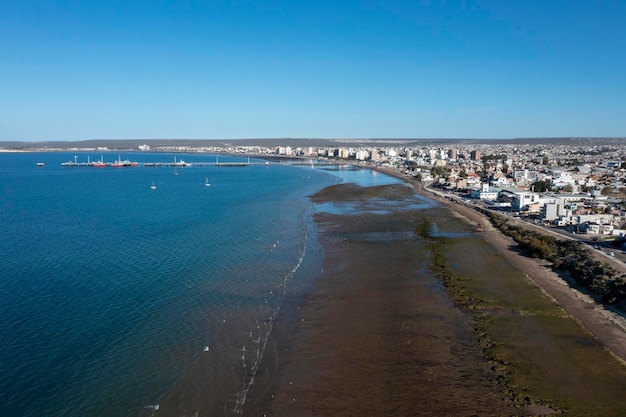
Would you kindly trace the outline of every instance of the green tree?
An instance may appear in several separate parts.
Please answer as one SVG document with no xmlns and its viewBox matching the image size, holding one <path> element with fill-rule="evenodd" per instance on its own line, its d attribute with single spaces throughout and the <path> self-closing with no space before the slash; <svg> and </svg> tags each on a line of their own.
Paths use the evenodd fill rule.
<svg viewBox="0 0 626 417">
<path fill-rule="evenodd" d="M 435 176 L 441 176 L 444 172 L 444 168 L 440 166 L 436 166 L 431 169 L 431 174 Z"/>
<path fill-rule="evenodd" d="M 538 180 L 532 185 L 531 190 L 535 192 L 543 192 L 551 190 L 552 186 L 550 182 L 551 181 L 542 180 Z"/>
</svg>

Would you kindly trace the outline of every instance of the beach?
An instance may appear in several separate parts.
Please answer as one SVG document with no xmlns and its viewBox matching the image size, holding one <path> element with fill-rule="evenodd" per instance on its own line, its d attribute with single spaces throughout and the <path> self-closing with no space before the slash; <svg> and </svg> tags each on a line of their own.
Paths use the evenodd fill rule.
<svg viewBox="0 0 626 417">
<path fill-rule="evenodd" d="M 358 210 L 317 213 L 315 218 L 324 250 L 324 271 L 298 310 L 298 322 L 285 345 L 276 380 L 268 387 L 261 405 L 250 415 L 299 416 L 355 416 L 359 415 L 430 416 L 500 416 L 553 414 L 619 416 L 626 410 L 626 400 L 620 399 L 626 387 L 626 371 L 618 358 L 623 332 L 563 285 L 545 265 L 521 255 L 510 240 L 491 228 L 483 214 L 444 200 L 425 199 L 426 206 L 409 210 L 416 193 L 423 193 L 419 183 L 412 183 L 415 189 L 401 185 L 366 188 L 346 184 L 330 187 L 312 197 L 314 202 L 352 203 Z M 457 295 L 450 295 L 451 288 L 435 271 L 432 254 L 441 253 L 446 262 L 446 274 L 457 280 Z M 422 223 L 435 224 L 436 236 L 421 235 L 417 231 Z M 394 201 L 389 210 L 372 209 L 369 202 Z M 607 346 L 613 343 L 616 352 L 610 353 L 599 340 L 603 331 Z M 596 336 L 580 324 L 599 329 Z M 475 232 L 476 222 L 483 226 L 483 232 Z"/>
</svg>

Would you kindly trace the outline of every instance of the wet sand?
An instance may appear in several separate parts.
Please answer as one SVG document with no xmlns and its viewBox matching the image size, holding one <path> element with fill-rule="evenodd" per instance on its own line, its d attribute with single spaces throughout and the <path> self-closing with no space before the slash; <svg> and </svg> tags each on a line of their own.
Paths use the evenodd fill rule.
<svg viewBox="0 0 626 417">
<path fill-rule="evenodd" d="M 414 233 L 415 211 L 392 210 L 386 214 L 372 214 L 363 209 L 347 215 L 320 213 L 316 216 L 321 240 L 325 249 L 325 270 L 302 308 L 299 328 L 296 332 L 274 387 L 268 391 L 267 401 L 259 415 L 292 416 L 353 416 L 376 415 L 411 416 L 498 416 L 514 414 L 493 382 L 495 375 L 483 365 L 480 348 L 469 326 L 469 318 L 450 301 L 441 283 L 431 272 L 427 242 Z M 351 200 L 351 193 L 355 192 L 354 199 L 362 202 L 357 190 L 345 185 L 328 188 L 316 201 Z M 404 191 L 408 200 L 413 192 Z"/>
<path fill-rule="evenodd" d="M 510 262 L 557 302 L 569 314 L 578 321 L 591 333 L 597 338 L 621 361 L 626 362 L 626 333 L 623 319 L 607 310 L 579 292 L 575 291 L 554 272 L 550 268 L 546 261 L 527 257 L 520 254 L 513 239 L 504 235 L 492 227 L 486 216 L 472 208 L 437 197 L 422 188 L 422 183 L 415 181 L 409 181 L 415 188 L 416 192 L 435 199 L 441 204 L 451 209 L 471 223 L 481 225 L 485 239 L 492 245 Z M 385 173 L 394 174 L 388 169 Z"/>
<path fill-rule="evenodd" d="M 497 369 L 485 359 L 483 350 L 472 328 L 473 315 L 455 305 L 447 295 L 440 279 L 433 275 L 428 242 L 415 233 L 417 217 L 424 216 L 434 218 L 449 232 L 461 234 L 471 232 L 471 224 L 480 223 L 485 227 L 479 238 L 488 244 L 487 249 L 468 251 L 472 259 L 462 259 L 464 267 L 485 262 L 493 256 L 504 262 L 497 274 L 522 273 L 531 278 L 563 305 L 566 311 L 588 327 L 597 326 L 597 338 L 603 333 L 618 356 L 620 346 L 624 349 L 624 333 L 555 279 L 554 274 L 538 261 L 526 258 L 516 252 L 511 240 L 490 228 L 486 218 L 475 210 L 442 200 L 426 210 L 391 210 L 385 214 L 368 212 L 365 202 L 369 197 L 356 187 L 345 184 L 327 189 L 315 197 L 318 202 L 357 201 L 361 208 L 348 214 L 317 213 L 316 220 L 325 254 L 324 272 L 302 306 L 298 325 L 289 336 L 276 379 L 268 388 L 254 415 L 283 416 L 360 416 L 364 415 L 425 416 L 478 416 L 545 415 L 553 410 L 531 400 L 525 403 L 512 403 L 510 394 L 498 381 Z M 609 377 L 601 376 L 603 383 L 617 386 L 619 391 L 624 383 L 623 367 L 609 371 Z M 565 361 L 557 378 L 577 376 L 586 370 L 571 374 Z M 587 382 L 582 380 L 573 387 L 584 395 Z M 583 335 L 579 344 L 589 345 Z M 392 194 L 404 194 L 398 187 Z M 417 182 L 416 191 L 424 193 Z M 562 353 L 554 349 L 554 358 Z"/>
</svg>

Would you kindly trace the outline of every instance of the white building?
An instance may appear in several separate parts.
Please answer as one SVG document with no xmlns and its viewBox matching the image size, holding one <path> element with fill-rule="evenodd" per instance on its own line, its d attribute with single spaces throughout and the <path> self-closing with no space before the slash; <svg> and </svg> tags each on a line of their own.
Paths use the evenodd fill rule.
<svg viewBox="0 0 626 417">
<path fill-rule="evenodd" d="M 614 228 L 612 224 L 602 224 L 591 222 L 586 222 L 578 226 L 578 231 L 584 233 L 590 234 L 609 235 L 613 234 Z"/>
<path fill-rule="evenodd" d="M 562 200 L 556 198 L 555 200 L 545 203 L 542 209 L 541 219 L 548 222 L 553 222 L 558 219 L 561 218 L 565 215 L 565 206 Z"/>
<path fill-rule="evenodd" d="M 487 183 L 482 183 L 480 190 L 472 190 L 470 193 L 470 197 L 475 199 L 496 201 L 496 200 L 501 189 L 492 187 Z"/>
<path fill-rule="evenodd" d="M 357 150 L 355 155 L 355 159 L 360 160 L 365 160 L 369 158 L 369 152 L 365 150 Z"/>
<path fill-rule="evenodd" d="M 541 207 L 540 199 L 538 193 L 516 189 L 502 189 L 501 194 L 511 199 L 512 209 L 517 212 L 522 211 L 539 212 Z"/>
</svg>

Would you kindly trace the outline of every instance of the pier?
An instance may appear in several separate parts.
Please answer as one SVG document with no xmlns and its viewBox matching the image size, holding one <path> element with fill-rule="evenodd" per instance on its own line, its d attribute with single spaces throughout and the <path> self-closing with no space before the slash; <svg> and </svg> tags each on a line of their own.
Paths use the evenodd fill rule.
<svg viewBox="0 0 626 417">
<path fill-rule="evenodd" d="M 214 162 L 186 162 L 183 160 L 175 160 L 172 162 L 140 162 L 127 160 L 121 160 L 121 158 L 113 162 L 105 162 L 101 159 L 97 161 L 90 161 L 88 157 L 87 162 L 79 162 L 76 155 L 74 160 L 61 163 L 63 167 L 87 167 L 102 168 L 111 167 L 115 168 L 126 167 L 170 167 L 174 168 L 185 167 L 201 167 L 205 166 L 226 167 L 266 166 L 273 165 L 279 165 L 279 163 L 272 163 L 268 161 L 259 161 L 253 162 L 248 158 L 247 162 L 242 161 L 236 162 L 220 162 L 217 160 Z"/>
<path fill-rule="evenodd" d="M 180 167 L 198 167 L 205 166 L 228 167 L 262 166 L 277 165 L 286 165 L 284 163 L 256 162 L 199 162 L 189 163 L 185 162 L 185 164 L 168 162 L 135 162 L 118 164 L 114 162 L 106 162 L 102 163 L 98 162 L 77 162 L 67 161 L 69 162 L 64 162 L 60 165 L 67 167 L 149 167 L 171 167 L 175 168 Z"/>
<path fill-rule="evenodd" d="M 205 166 L 228 167 L 233 167 L 256 166 L 265 166 L 270 165 L 269 161 L 265 162 L 198 162 L 190 163 L 184 162 L 183 164 L 179 163 L 155 162 L 148 162 L 140 163 L 138 164 L 144 167 L 192 167 Z"/>
<path fill-rule="evenodd" d="M 82 162 L 78 160 L 78 156 L 74 156 L 74 159 L 60 164 L 65 167 L 86 167 L 103 168 L 144 167 L 148 168 L 157 167 L 180 168 L 191 167 L 238 167 L 259 166 L 282 165 L 350 165 L 345 161 L 341 161 L 312 158 L 282 158 L 270 155 L 254 155 L 255 161 L 251 161 L 251 157 L 247 157 L 247 161 L 225 162 L 221 162 L 218 157 L 213 161 L 187 162 L 181 159 L 175 159 L 171 161 L 143 162 L 133 161 L 126 159 L 122 160 L 121 157 L 112 162 L 105 162 L 102 157 L 96 161 L 91 161 L 87 155 L 87 162 Z"/>
</svg>

